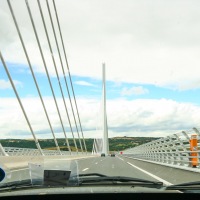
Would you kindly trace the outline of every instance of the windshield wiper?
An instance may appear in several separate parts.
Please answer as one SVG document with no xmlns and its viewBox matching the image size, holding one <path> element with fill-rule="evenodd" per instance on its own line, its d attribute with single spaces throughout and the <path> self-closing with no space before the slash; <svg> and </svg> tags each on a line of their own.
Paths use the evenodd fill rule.
<svg viewBox="0 0 200 200">
<path fill-rule="evenodd" d="M 190 182 L 179 184 L 167 186 L 165 189 L 168 190 L 200 190 L 200 181 L 195 181 L 197 182 Z"/>
<path fill-rule="evenodd" d="M 20 189 L 24 188 L 28 188 L 33 187 L 33 184 L 32 184 L 30 179 L 25 179 L 27 180 L 16 181 L 5 183 L 0 184 L 0 192 L 3 191 L 8 190 L 12 190 L 20 188 Z M 35 187 L 37 187 L 36 183 L 34 186 Z M 38 186 L 42 186 L 40 185 L 38 184 Z"/>
<path fill-rule="evenodd" d="M 110 184 L 122 185 L 126 185 L 139 186 L 146 187 L 159 188 L 163 187 L 163 182 L 151 181 L 143 179 L 134 178 L 122 176 L 107 176 L 100 174 L 79 174 L 79 185 L 103 185 Z"/>
<path fill-rule="evenodd" d="M 105 177 L 109 177 L 103 174 L 97 173 L 87 173 L 85 174 L 80 174 L 77 176 L 82 177 L 87 177 L 92 176 Z"/>
<path fill-rule="evenodd" d="M 91 173 L 89 174 L 79 174 L 78 176 L 74 176 L 70 177 L 71 185 L 72 186 L 84 186 L 91 185 L 89 186 L 106 185 L 127 185 L 144 187 L 155 188 L 159 188 L 163 187 L 163 183 L 161 182 L 151 181 L 143 179 L 134 178 L 122 176 L 107 176 L 103 174 L 95 173 Z M 41 180 L 38 180 L 38 184 L 32 184 L 30 179 L 28 180 L 18 181 L 7 183 L 5 183 L 0 185 L 0 191 L 10 189 L 8 190 L 19 189 L 31 188 L 42 187 L 46 187 L 45 185 L 41 184 Z M 70 187 L 70 185 L 64 185 L 62 186 L 69 187 Z M 37 183 L 36 180 L 34 180 L 34 183 Z M 77 184 L 73 184 L 73 180 L 75 183 Z"/>
</svg>

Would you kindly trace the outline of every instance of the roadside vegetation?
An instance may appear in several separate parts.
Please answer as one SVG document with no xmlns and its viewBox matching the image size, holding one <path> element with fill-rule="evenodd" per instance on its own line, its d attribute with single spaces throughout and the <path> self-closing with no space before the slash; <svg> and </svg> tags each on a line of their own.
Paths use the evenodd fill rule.
<svg viewBox="0 0 200 200">
<path fill-rule="evenodd" d="M 115 137 L 113 138 L 109 138 L 109 150 L 112 151 L 120 151 L 124 150 L 128 148 L 132 148 L 137 146 L 154 140 L 159 139 L 160 138 L 148 137 Z M 1 143 L 3 147 L 8 147 L 27 148 L 36 148 L 35 142 L 31 139 L 30 140 L 20 139 L 1 139 L 0 142 Z M 42 149 L 55 150 L 55 144 L 53 139 L 40 139 L 39 142 Z M 66 142 L 66 140 L 61 138 L 57 140 L 61 150 L 65 151 L 68 150 Z M 86 146 L 88 151 L 91 152 L 93 147 L 93 143 L 94 139 L 90 138 L 86 138 L 85 140 Z M 72 138 L 69 139 L 69 144 L 72 151 L 75 151 L 75 146 Z M 78 139 L 76 139 L 76 143 L 79 150 L 80 152 L 81 150 L 80 143 Z M 84 151 L 84 144 L 82 140 L 81 141 L 83 149 Z"/>
</svg>

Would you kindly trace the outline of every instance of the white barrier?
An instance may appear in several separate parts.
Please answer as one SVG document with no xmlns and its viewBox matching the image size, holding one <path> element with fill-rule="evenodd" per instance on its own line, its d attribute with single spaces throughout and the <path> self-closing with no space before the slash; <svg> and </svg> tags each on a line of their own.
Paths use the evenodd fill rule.
<svg viewBox="0 0 200 200">
<path fill-rule="evenodd" d="M 197 136 L 197 146 L 200 146 L 200 134 L 197 128 L 193 128 L 193 129 L 188 131 L 184 131 L 166 137 L 138 146 L 137 147 L 128 149 L 124 151 L 123 155 L 134 158 L 139 159 L 150 161 L 153 161 L 159 163 L 174 165 L 179 166 L 193 167 L 192 164 L 192 158 L 197 158 L 198 161 L 200 157 L 200 152 L 197 147 L 196 151 L 192 151 L 192 153 L 197 153 L 195 157 L 191 155 L 190 144 L 190 139 L 192 134 L 196 134 Z M 197 168 L 199 168 L 199 164 L 197 162 Z"/>
<path fill-rule="evenodd" d="M 41 155 L 38 149 L 23 148 L 7 147 L 2 147 L 1 145 L 2 149 L 0 149 L 0 156 L 6 156 L 4 155 L 13 156 L 39 156 Z M 53 156 L 60 155 L 59 151 L 55 150 L 42 150 L 43 154 L 46 156 Z M 86 152 L 71 152 L 71 155 L 84 155 L 89 154 L 89 155 L 92 153 Z M 70 152 L 68 151 L 60 151 L 62 155 L 70 155 Z"/>
</svg>

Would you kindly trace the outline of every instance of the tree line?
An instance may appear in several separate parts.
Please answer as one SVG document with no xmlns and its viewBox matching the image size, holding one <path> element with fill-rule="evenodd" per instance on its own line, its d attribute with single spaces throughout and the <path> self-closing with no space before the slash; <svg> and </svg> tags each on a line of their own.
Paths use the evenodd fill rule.
<svg viewBox="0 0 200 200">
<path fill-rule="evenodd" d="M 148 137 L 116 137 L 114 138 L 109 138 L 109 150 L 112 151 L 121 151 L 126 149 L 135 147 L 154 140 L 158 139 L 160 138 Z M 1 139 L 0 142 L 1 143 L 3 147 L 8 147 L 25 148 L 29 148 L 36 149 L 35 141 L 31 140 L 19 139 Z M 42 149 L 47 149 L 52 150 L 56 149 L 55 144 L 53 139 L 40 139 L 38 140 Z M 57 139 L 58 144 L 61 150 L 66 151 L 68 150 L 67 143 L 66 145 L 66 141 L 64 138 L 61 138 Z M 86 148 L 87 146 L 87 151 L 91 152 L 92 151 L 94 139 L 92 138 L 85 138 Z M 72 138 L 69 138 L 69 144 L 72 151 L 75 151 L 75 147 L 74 142 Z M 77 147 L 81 152 L 81 148 L 78 138 L 76 141 Z M 81 140 L 83 149 L 84 151 L 84 144 Z"/>
</svg>

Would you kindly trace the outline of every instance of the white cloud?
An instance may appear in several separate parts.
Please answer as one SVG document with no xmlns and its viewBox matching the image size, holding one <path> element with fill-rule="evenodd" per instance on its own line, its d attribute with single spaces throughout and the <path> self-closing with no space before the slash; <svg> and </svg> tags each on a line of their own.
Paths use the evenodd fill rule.
<svg viewBox="0 0 200 200">
<path fill-rule="evenodd" d="M 148 94 L 149 92 L 149 90 L 141 86 L 135 86 L 131 88 L 126 88 L 126 87 L 122 89 L 121 94 L 123 96 L 139 95 Z"/>
<path fill-rule="evenodd" d="M 190 89 L 194 90 L 200 88 L 200 80 L 196 79 L 197 80 L 192 80 L 186 79 L 188 80 L 184 80 L 180 82 L 176 82 L 166 85 L 160 85 L 163 87 L 173 90 L 183 91 L 188 90 L 192 90 Z"/>
<path fill-rule="evenodd" d="M 0 79 L 0 90 L 11 89 L 12 89 L 12 87 L 9 81 L 3 80 L 5 79 Z M 20 81 L 14 80 L 13 81 L 15 85 L 15 87 L 22 88 L 23 86 L 23 85 Z"/>
<path fill-rule="evenodd" d="M 198 0 L 185 1 L 177 0 L 174 7 L 171 1 L 160 0 L 160 1 L 115 0 L 105 1 L 107 0 L 98 1 L 88 0 L 83 2 L 80 0 L 73 1 L 63 0 L 56 2 L 71 72 L 71 74 L 81 76 L 87 76 L 95 78 L 101 78 L 101 63 L 106 62 L 106 76 L 107 80 L 118 80 L 122 82 L 153 84 L 159 86 L 167 87 L 180 90 L 192 89 L 200 86 L 199 82 L 200 64 L 199 52 L 200 50 L 200 13 L 198 8 L 200 3 Z M 0 1 L 0 26 L 4 27 L 1 31 L 0 44 L 0 48 L 7 62 L 27 64 L 23 51 L 8 8 L 6 1 Z M 45 73 L 41 58 L 24 1 L 17 0 L 12 2 L 13 7 L 33 66 L 35 71 L 39 73 Z M 29 1 L 33 13 L 35 13 L 34 18 L 50 74 L 55 76 L 55 72 L 42 25 L 41 19 L 36 1 Z M 45 2 L 41 1 L 54 51 L 57 65 L 61 74 L 60 64 L 46 8 Z"/>
<path fill-rule="evenodd" d="M 169 135 L 198 126 L 200 119 L 199 113 L 200 111 L 200 107 L 187 103 L 180 103 L 170 100 L 162 99 L 158 100 L 148 99 L 144 100 L 140 99 L 130 101 L 122 99 L 116 100 L 107 100 L 107 113 L 109 137 L 120 136 L 143 136 L 160 137 Z M 0 98 L 0 122 L 1 138 L 32 138 L 30 131 L 16 99 L 14 98 Z M 100 111 L 101 106 L 99 101 L 92 99 L 77 99 L 81 122 L 83 128 L 84 136 L 85 138 L 101 137 L 102 131 L 102 119 L 101 121 L 102 114 Z M 52 136 L 40 102 L 38 98 L 22 98 L 22 101 L 33 128 L 38 138 L 52 138 Z M 44 98 L 51 122 L 56 134 L 56 137 L 64 137 L 54 103 L 52 98 Z M 62 99 L 58 99 L 59 107 L 61 111 L 61 115 L 66 129 L 69 128 L 69 125 L 62 101 Z M 71 110 L 69 110 L 69 114 L 73 127 L 74 123 Z M 72 137 L 71 133 L 67 132 L 67 136 L 70 138 Z M 75 130 L 75 135 L 77 138 L 77 134 Z"/>
<path fill-rule="evenodd" d="M 118 0 L 103 0 L 99 1 L 89 0 L 84 1 L 78 0 L 73 1 L 65 0 L 56 1 L 70 68 L 72 75 L 87 76 L 101 79 L 101 63 L 106 62 L 106 79 L 116 82 L 116 86 L 121 83 L 126 82 L 142 84 L 146 83 L 178 90 L 185 90 L 199 88 L 200 60 L 199 54 L 200 48 L 200 13 L 198 8 L 200 4 L 198 0 L 185 1 L 183 5 L 181 0 L 176 2 L 175 6 L 171 6 L 173 2 L 162 0 L 150 2 L 146 0 L 139 1 L 129 0 L 122 1 Z M 127 136 L 163 136 L 198 125 L 200 108 L 199 106 L 162 99 L 158 100 L 151 99 L 130 101 L 122 99 L 107 101 L 107 111 L 109 131 L 109 137 L 126 135 Z M 4 27 L 0 31 L 0 48 L 6 62 L 24 64 L 21 68 L 26 68 L 27 63 L 11 16 L 6 1 L 0 1 L 0 26 Z M 16 99 L 0 98 L 0 137 L 31 137 L 29 129 Z M 41 58 L 24 1 L 17 0 L 11 2 L 25 42 L 34 70 L 39 73 L 45 73 Z M 92 99 L 77 99 L 84 132 L 86 137 L 95 137 L 100 133 L 99 128 L 101 124 L 101 114 L 99 110 L 99 101 Z M 41 105 L 39 99 L 30 97 L 22 100 L 33 127 L 39 137 L 50 137 L 51 133 Z M 29 1 L 34 17 L 50 75 L 55 76 L 55 72 L 42 25 L 36 1 Z M 59 119 L 52 98 L 44 98 L 52 124 L 56 131 L 57 136 L 62 136 Z M 60 74 L 62 74 L 60 63 L 46 10 L 45 1 L 41 1 L 45 12 L 46 20 L 55 55 L 56 63 Z M 129 89 L 123 88 L 122 95 L 140 95 L 148 92 L 148 90 L 140 86 Z M 67 129 L 69 126 L 62 100 L 58 99 L 64 123 Z M 11 89 L 9 82 L 2 79 L 0 83 L 0 89 Z M 78 84 L 92 86 L 84 81 L 79 81 Z M 19 87 L 23 86 L 20 82 L 15 80 L 15 84 Z M 73 127 L 74 125 L 71 110 L 69 110 Z M 21 70 L 19 65 L 14 66 L 16 71 Z"/>
<path fill-rule="evenodd" d="M 85 81 L 75 81 L 74 84 L 85 86 L 87 86 L 94 87 L 95 85 Z"/>
<path fill-rule="evenodd" d="M 0 89 L 11 89 L 11 85 L 9 81 L 4 80 L 0 80 Z"/>
</svg>

